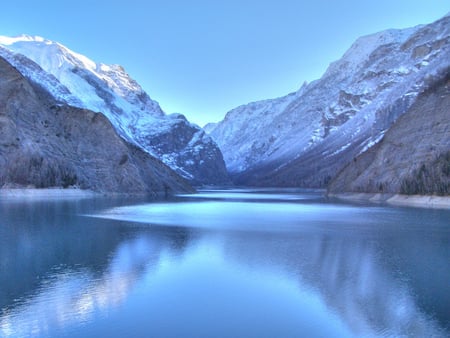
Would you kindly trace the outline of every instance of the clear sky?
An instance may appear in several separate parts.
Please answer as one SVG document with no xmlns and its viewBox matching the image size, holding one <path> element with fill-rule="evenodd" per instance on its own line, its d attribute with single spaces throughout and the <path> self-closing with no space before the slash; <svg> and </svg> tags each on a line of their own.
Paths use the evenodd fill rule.
<svg viewBox="0 0 450 338">
<path fill-rule="evenodd" d="M 192 121 L 202 125 L 208 122 L 221 120 L 227 111 L 239 105 L 257 100 L 282 96 L 298 89 L 304 81 L 311 81 L 320 77 L 331 62 L 341 57 L 357 37 L 390 28 L 405 28 L 434 21 L 450 12 L 450 2 L 446 0 L 333 0 L 292 1 L 288 0 L 164 1 L 138 0 L 117 1 L 93 0 L 63 1 L 49 0 L 3 1 L 0 12 L 0 34 L 13 36 L 21 34 L 38 35 L 57 41 L 97 62 L 121 64 L 161 106 L 167 113 L 178 112 L 184 114 Z"/>
</svg>

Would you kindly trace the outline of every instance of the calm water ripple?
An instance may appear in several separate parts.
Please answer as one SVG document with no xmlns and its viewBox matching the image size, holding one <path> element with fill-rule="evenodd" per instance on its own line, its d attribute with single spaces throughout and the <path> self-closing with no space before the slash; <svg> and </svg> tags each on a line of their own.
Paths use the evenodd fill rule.
<svg viewBox="0 0 450 338">
<path fill-rule="evenodd" d="M 450 226 L 450 211 L 341 203 L 327 200 L 318 192 L 295 190 L 241 190 L 205 191 L 193 196 L 179 196 L 171 201 L 155 201 L 103 198 L 72 200 L 0 200 L 0 336 L 5 337 L 274 337 L 446 336 L 450 335 Z"/>
</svg>

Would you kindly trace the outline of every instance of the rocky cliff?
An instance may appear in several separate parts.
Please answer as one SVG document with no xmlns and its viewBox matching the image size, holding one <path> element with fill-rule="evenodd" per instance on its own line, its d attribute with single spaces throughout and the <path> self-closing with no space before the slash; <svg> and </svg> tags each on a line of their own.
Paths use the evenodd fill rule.
<svg viewBox="0 0 450 338">
<path fill-rule="evenodd" d="M 419 194 L 450 195 L 450 68 L 440 76 L 428 78 L 427 89 L 418 97 L 416 101 L 390 128 L 379 143 L 351 161 L 330 183 L 329 189 L 330 193 L 349 192 Z"/>
<path fill-rule="evenodd" d="M 46 88 L 56 100 L 77 107 L 103 113 L 111 122 L 117 131 L 124 139 L 163 161 L 167 165 L 194 184 L 222 184 L 230 182 L 222 155 L 217 145 L 200 127 L 191 123 L 181 114 L 166 115 L 156 101 L 152 100 L 136 81 L 129 76 L 122 66 L 96 63 L 88 58 L 72 51 L 59 43 L 41 38 L 24 35 L 16 38 L 0 37 L 0 56 L 4 57 L 26 77 Z"/>
<path fill-rule="evenodd" d="M 339 61 L 332 63 L 321 79 L 302 86 L 298 91 L 281 98 L 256 102 L 241 106 L 229 112 L 223 121 L 215 126 L 210 133 L 222 149 L 227 167 L 236 183 L 247 185 L 325 187 L 334 176 L 356 157 L 377 144 L 397 119 L 407 112 L 427 88 L 428 79 L 442 74 L 450 65 L 450 15 L 431 24 L 402 30 L 390 30 L 359 38 Z"/>
<path fill-rule="evenodd" d="M 41 85 L 26 78 L 8 62 L 0 56 L 0 187 L 33 186 L 38 188 L 53 187 L 67 187 L 71 186 L 103 192 L 159 194 L 167 194 L 173 192 L 193 192 L 189 184 L 161 162 L 119 136 L 111 123 L 103 114 L 84 109 L 74 107 L 55 101 L 54 96 Z"/>
</svg>

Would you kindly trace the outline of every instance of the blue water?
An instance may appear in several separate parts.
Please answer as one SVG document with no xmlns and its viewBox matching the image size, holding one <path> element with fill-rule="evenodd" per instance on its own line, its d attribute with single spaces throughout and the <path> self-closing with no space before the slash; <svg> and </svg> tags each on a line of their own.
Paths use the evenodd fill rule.
<svg viewBox="0 0 450 338">
<path fill-rule="evenodd" d="M 449 336 L 450 330 L 450 211 L 413 208 L 398 208 L 379 205 L 351 204 L 326 199 L 318 192 L 295 190 L 242 190 L 204 191 L 196 195 L 179 196 L 169 201 L 149 201 L 144 199 L 96 198 L 58 200 L 0 198 L 0 337 L 282 337 Z"/>
</svg>

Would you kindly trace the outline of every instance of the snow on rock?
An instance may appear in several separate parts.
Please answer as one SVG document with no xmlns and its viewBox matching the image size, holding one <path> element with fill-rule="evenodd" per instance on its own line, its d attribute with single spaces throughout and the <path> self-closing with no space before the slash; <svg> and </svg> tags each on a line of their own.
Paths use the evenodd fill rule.
<svg viewBox="0 0 450 338">
<path fill-rule="evenodd" d="M 322 186 L 339 170 L 361 152 L 366 150 L 381 140 L 383 134 L 415 101 L 419 93 L 425 90 L 430 78 L 450 67 L 450 17 L 446 16 L 432 24 L 401 30 L 388 30 L 358 39 L 339 61 L 332 63 L 320 79 L 302 86 L 298 91 L 280 98 L 250 103 L 231 110 L 222 121 L 208 130 L 210 134 L 220 146 L 228 169 L 234 177 L 235 181 L 241 184 Z M 330 154 L 324 158 L 319 155 Z"/>
<path fill-rule="evenodd" d="M 204 133 L 199 127 L 190 123 L 180 114 L 166 115 L 156 101 L 152 100 L 136 81 L 129 76 L 122 66 L 97 63 L 88 58 L 69 49 L 59 43 L 35 36 L 23 35 L 16 38 L 0 36 L 0 55 L 4 57 L 26 77 L 46 88 L 57 100 L 74 106 L 104 113 L 113 124 L 121 136 L 160 159 L 173 169 L 196 184 L 203 184 L 227 183 L 228 177 L 220 150 L 207 134 L 195 139 L 206 148 L 203 153 L 193 146 L 192 138 L 198 133 Z M 202 167 L 200 176 L 197 167 Z"/>
</svg>

